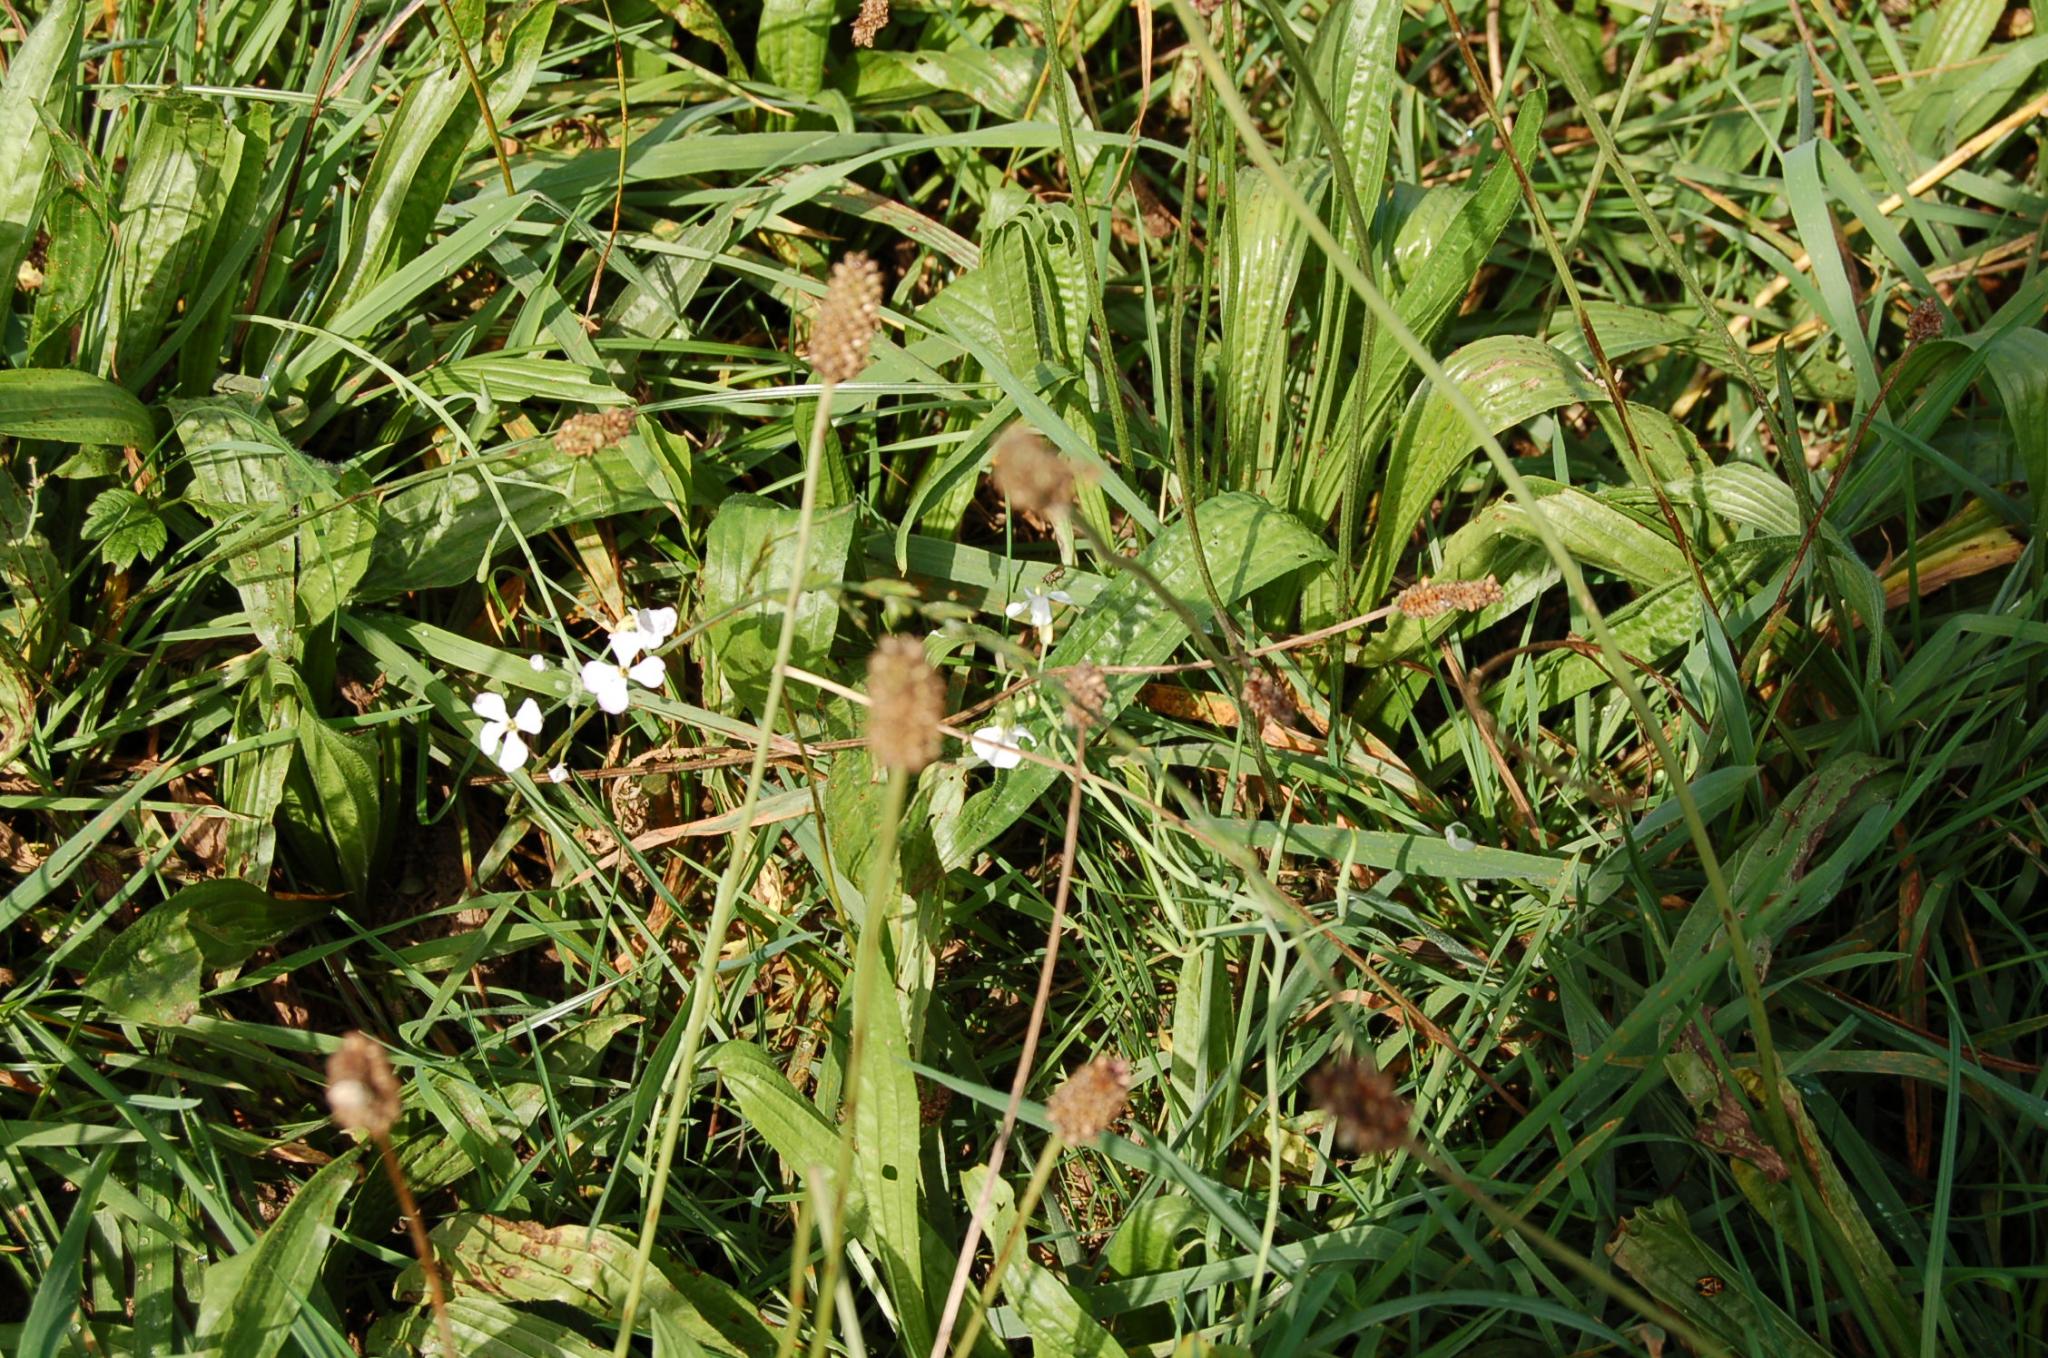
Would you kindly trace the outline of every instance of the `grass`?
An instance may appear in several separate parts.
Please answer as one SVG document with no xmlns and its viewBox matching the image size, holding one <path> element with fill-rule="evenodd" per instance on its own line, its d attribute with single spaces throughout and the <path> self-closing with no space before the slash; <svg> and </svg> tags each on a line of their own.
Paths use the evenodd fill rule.
<svg viewBox="0 0 2048 1358">
<path fill-rule="evenodd" d="M 0 471 L 0 1344 L 18 1354 L 372 1354 L 589 1355 L 2020 1354 L 2048 1352 L 2048 952 L 2042 908 L 2048 402 L 2044 46 L 2029 10 L 1976 0 L 1912 6 L 1427 4 L 901 5 L 857 48 L 850 4 L 48 4 L 10 10 L 0 100 Z M 330 1120 L 326 1062 L 352 1031 L 376 1038 L 398 1082 L 395 1121 Z M 864 359 L 832 307 L 833 264 L 858 252 L 882 266 L 879 325 Z M 936 714 L 867 666 L 884 636 L 914 637 L 945 688 Z M 1028 444 L 1080 474 L 1070 509 L 1027 505 L 1011 460 Z"/>
</svg>

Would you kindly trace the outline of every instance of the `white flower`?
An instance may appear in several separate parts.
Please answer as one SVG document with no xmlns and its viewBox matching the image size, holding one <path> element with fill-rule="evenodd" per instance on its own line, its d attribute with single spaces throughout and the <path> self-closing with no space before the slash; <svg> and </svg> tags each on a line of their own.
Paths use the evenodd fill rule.
<svg viewBox="0 0 2048 1358">
<path fill-rule="evenodd" d="M 1034 746 L 1039 742 L 1024 728 L 993 724 L 979 729 L 970 736 L 970 746 L 973 754 L 999 770 L 1016 768 L 1023 760 L 1022 744 Z"/>
<path fill-rule="evenodd" d="M 547 771 L 547 776 L 550 782 L 557 784 L 565 783 L 570 779 L 570 773 L 566 765 L 558 762 Z"/>
<path fill-rule="evenodd" d="M 660 689 L 665 679 L 665 663 L 661 658 L 641 653 L 661 644 L 675 629 L 679 617 L 675 608 L 633 609 L 624 623 L 609 634 L 607 645 L 614 661 L 593 660 L 583 664 L 579 678 L 604 711 L 617 716 L 629 706 L 630 682 L 649 689 Z"/>
<path fill-rule="evenodd" d="M 477 738 L 481 750 L 508 774 L 524 766 L 531 750 L 522 735 L 537 735 L 542 730 L 543 720 L 539 707 L 532 698 L 525 699 L 515 714 L 508 713 L 506 698 L 497 692 L 485 691 L 473 699 L 473 712 L 486 720 Z"/>
<path fill-rule="evenodd" d="M 548 662 L 544 655 L 536 653 L 531 655 L 529 659 L 529 667 L 536 672 L 545 672 Z"/>
<path fill-rule="evenodd" d="M 1054 613 L 1054 605 L 1073 605 L 1073 600 L 1067 592 L 1057 589 L 1046 591 L 1034 589 L 1027 592 L 1023 597 L 1008 604 L 1005 609 L 1006 616 L 1012 619 L 1024 618 L 1033 627 L 1042 629 L 1050 626 Z"/>
</svg>

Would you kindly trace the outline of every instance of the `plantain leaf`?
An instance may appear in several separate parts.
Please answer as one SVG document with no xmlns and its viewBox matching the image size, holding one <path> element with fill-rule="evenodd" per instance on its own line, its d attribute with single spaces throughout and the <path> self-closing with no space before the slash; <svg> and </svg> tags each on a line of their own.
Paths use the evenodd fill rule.
<svg viewBox="0 0 2048 1358">
<path fill-rule="evenodd" d="M 1807 1337 L 1793 1318 L 1749 1285 L 1735 1266 L 1706 1247 L 1693 1232 L 1675 1199 L 1663 1199 L 1623 1219 L 1618 1235 L 1606 1246 L 1613 1262 L 1658 1300 L 1693 1324 L 1727 1343 L 1734 1352 L 1767 1352 L 1787 1358 L 1826 1358 L 1828 1351 Z"/>
<path fill-rule="evenodd" d="M 733 495 L 722 504 L 707 534 L 703 572 L 705 616 L 712 620 L 705 635 L 723 684 L 751 708 L 760 705 L 770 676 L 782 621 L 782 603 L 792 582 L 798 512 L 757 496 Z M 814 669 L 829 653 L 838 622 L 839 606 L 831 592 L 807 589 L 799 598 L 791 663 Z M 834 581 L 842 577 L 851 547 L 855 516 L 848 510 L 815 516 L 805 580 Z"/>
<path fill-rule="evenodd" d="M 53 0 L 11 55 L 0 91 L 0 296 L 12 297 L 20 264 L 37 229 L 44 207 L 43 184 L 52 149 L 39 110 L 64 106 L 77 60 L 82 17 L 87 11 L 82 0 Z"/>
<path fill-rule="evenodd" d="M 570 1307 L 601 1320 L 615 1322 L 635 1263 L 635 1241 L 613 1229 L 575 1225 L 552 1226 L 467 1211 L 442 1222 L 432 1231 L 437 1256 L 448 1262 L 450 1284 L 456 1296 L 482 1296 L 513 1303 L 552 1303 Z M 646 1277 L 640 1322 L 664 1318 L 708 1352 L 752 1358 L 774 1352 L 775 1338 L 752 1305 L 729 1285 L 693 1269 L 665 1251 L 656 1250 Z M 401 1274 L 395 1290 L 402 1297 L 423 1297 L 424 1281 L 416 1263 Z"/>
<path fill-rule="evenodd" d="M 210 972 L 237 966 L 254 953 L 328 912 L 326 905 L 278 900 L 247 881 L 218 878 L 185 887 L 123 930 L 102 950 L 82 988 L 109 1009 L 134 1022 L 171 1026 L 186 1022 L 196 1010 Z"/>
<path fill-rule="evenodd" d="M 154 371 L 148 364 L 171 314 L 210 249 L 224 202 L 224 177 L 231 160 L 230 129 L 217 101 L 182 94 L 148 102 L 123 184 L 118 213 L 115 319 L 109 331 L 105 352 L 112 371 L 123 383 L 138 387 Z"/>
<path fill-rule="evenodd" d="M 128 390 L 91 374 L 65 369 L 29 368 L 0 372 L 0 435 L 77 444 L 102 444 L 148 448 L 156 442 L 155 428 L 146 408 Z"/>
</svg>

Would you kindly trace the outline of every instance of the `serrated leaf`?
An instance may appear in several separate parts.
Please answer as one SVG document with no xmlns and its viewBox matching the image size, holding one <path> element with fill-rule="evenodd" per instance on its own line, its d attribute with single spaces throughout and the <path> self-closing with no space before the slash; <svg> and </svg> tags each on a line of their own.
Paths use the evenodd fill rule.
<svg viewBox="0 0 2048 1358">
<path fill-rule="evenodd" d="M 99 542 L 101 559 L 118 569 L 126 569 L 139 557 L 154 558 L 167 544 L 167 528 L 149 501 L 132 490 L 121 486 L 102 491 L 90 505 L 80 531 L 85 540 Z"/>
</svg>

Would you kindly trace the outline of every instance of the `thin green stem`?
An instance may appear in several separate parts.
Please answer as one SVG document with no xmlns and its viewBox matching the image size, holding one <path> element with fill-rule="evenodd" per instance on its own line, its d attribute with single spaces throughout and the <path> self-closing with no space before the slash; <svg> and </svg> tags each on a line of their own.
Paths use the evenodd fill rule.
<svg viewBox="0 0 2048 1358">
<path fill-rule="evenodd" d="M 718 965 L 737 906 L 756 836 L 751 814 L 760 798 L 795 635 L 796 620 L 808 566 L 820 465 L 836 384 L 828 379 L 822 384 L 807 448 L 793 563 L 775 655 L 760 720 L 758 737 L 726 867 L 721 874 L 693 980 L 693 990 L 680 1048 L 664 1083 L 668 1100 L 638 1244 L 621 1311 L 613 1358 L 623 1358 L 631 1345 L 634 1319 L 644 1288 L 681 1125 L 718 988 Z"/>
</svg>

